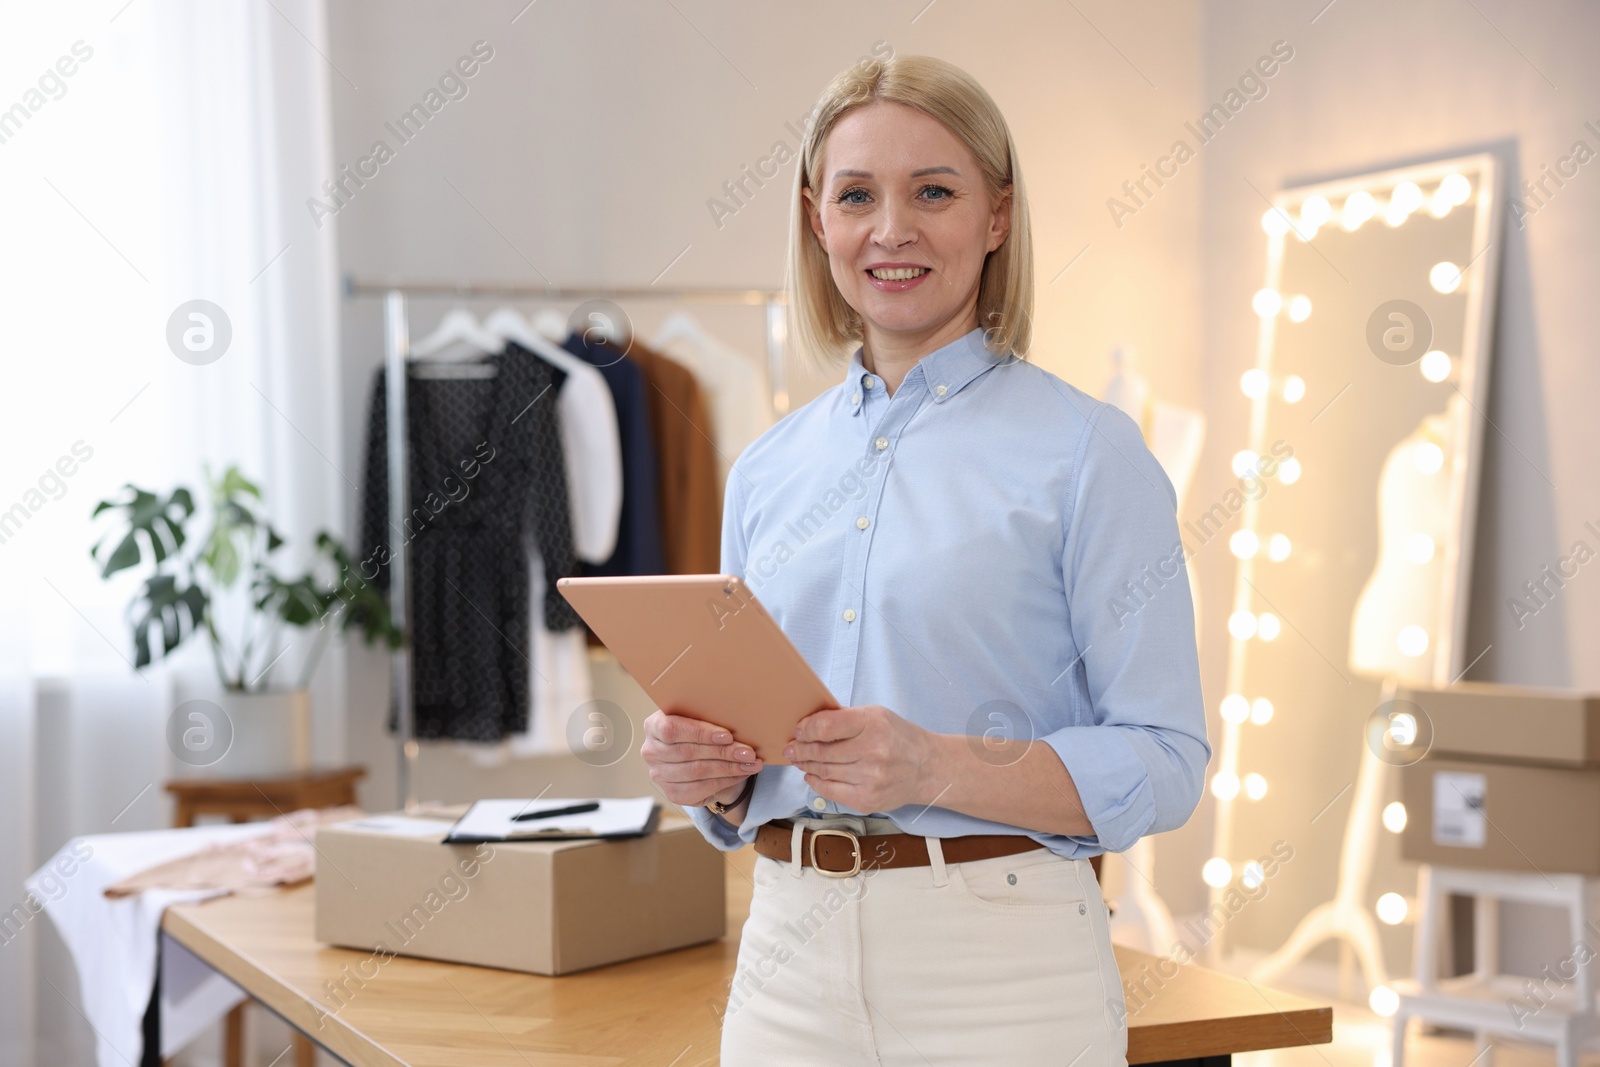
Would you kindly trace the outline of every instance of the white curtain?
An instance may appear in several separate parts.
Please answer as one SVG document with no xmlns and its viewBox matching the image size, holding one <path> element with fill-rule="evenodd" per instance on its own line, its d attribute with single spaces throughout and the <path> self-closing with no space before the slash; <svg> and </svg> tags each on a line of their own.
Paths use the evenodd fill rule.
<svg viewBox="0 0 1600 1067">
<path fill-rule="evenodd" d="M 124 611 L 137 578 L 101 582 L 89 558 L 92 504 L 128 481 L 162 492 L 179 483 L 200 489 L 203 463 L 216 472 L 235 462 L 263 488 L 271 521 L 291 542 L 277 561 L 285 574 L 303 569 L 316 530 L 342 531 L 343 500 L 355 472 L 341 472 L 336 312 L 339 297 L 333 220 L 316 227 L 304 204 L 332 176 L 327 29 L 324 0 L 108 0 L 91 5 L 17 4 L 0 13 L 0 67 L 12 75 L 0 89 L 0 190 L 7 220 L 0 248 L 0 292 L 5 292 L 3 415 L 0 419 L 0 804 L 0 910 L 23 902 L 22 878 L 73 834 L 165 826 L 169 763 L 163 733 L 175 675 L 207 680 L 211 660 L 200 646 L 136 675 Z M 77 979 L 37 920 L 0 945 L 0 1063 L 87 1062 L 93 1043 L 75 1009 Z M 180 305 L 198 298 L 222 308 L 232 340 L 213 363 L 181 360 L 168 343 L 168 322 Z M 343 757 L 341 659 L 327 656 L 314 683 L 315 757 L 328 763 Z M 307 641 L 279 665 L 293 679 Z"/>
</svg>

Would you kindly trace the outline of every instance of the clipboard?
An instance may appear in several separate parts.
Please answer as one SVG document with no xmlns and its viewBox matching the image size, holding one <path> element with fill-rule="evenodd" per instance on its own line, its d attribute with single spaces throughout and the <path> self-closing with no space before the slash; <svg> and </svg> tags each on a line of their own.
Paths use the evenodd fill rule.
<svg viewBox="0 0 1600 1067">
<path fill-rule="evenodd" d="M 594 839 L 617 840 L 642 837 L 654 832 L 659 822 L 662 806 L 651 797 L 633 798 L 588 798 L 600 805 L 599 810 L 544 818 L 526 819 L 544 809 L 557 809 L 577 803 L 580 798 L 490 799 L 476 801 L 454 824 L 441 843 L 448 844 L 510 843 L 524 841 Z"/>
<path fill-rule="evenodd" d="M 572 578 L 559 578 L 556 586 L 660 709 L 707 721 L 728 729 L 736 740 L 749 745 L 766 765 L 788 765 L 782 754 L 799 720 L 817 710 L 840 707 L 837 700 L 748 587 L 737 575 L 711 574 Z"/>
</svg>

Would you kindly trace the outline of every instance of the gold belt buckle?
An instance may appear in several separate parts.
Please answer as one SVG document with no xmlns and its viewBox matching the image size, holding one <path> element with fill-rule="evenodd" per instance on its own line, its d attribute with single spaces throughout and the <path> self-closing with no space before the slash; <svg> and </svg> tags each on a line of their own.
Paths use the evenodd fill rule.
<svg viewBox="0 0 1600 1067">
<path fill-rule="evenodd" d="M 811 836 L 809 840 L 809 857 L 811 866 L 820 873 L 830 878 L 843 878 L 852 876 L 862 871 L 862 853 L 859 838 L 853 831 L 834 828 L 821 828 L 811 830 Z M 821 867 L 817 859 L 816 850 L 818 839 L 824 836 L 839 836 L 850 840 L 853 853 L 853 868 L 837 872 Z"/>
</svg>

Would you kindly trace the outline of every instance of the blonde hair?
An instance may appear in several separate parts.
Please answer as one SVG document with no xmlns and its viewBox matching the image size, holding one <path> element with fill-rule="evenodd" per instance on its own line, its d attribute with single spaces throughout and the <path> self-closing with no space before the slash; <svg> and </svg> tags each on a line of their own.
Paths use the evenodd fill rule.
<svg viewBox="0 0 1600 1067">
<path fill-rule="evenodd" d="M 929 56 L 891 56 L 887 59 L 869 58 L 837 75 L 822 94 L 800 149 L 792 200 L 786 277 L 788 337 L 812 364 L 822 369 L 843 360 L 850 345 L 863 339 L 863 323 L 833 283 L 828 257 L 809 223 L 803 192 L 813 181 L 826 137 L 841 118 L 857 108 L 882 100 L 899 103 L 926 113 L 950 130 L 975 157 L 992 198 L 1011 197 L 1011 230 L 998 248 L 987 254 L 981 273 L 974 326 L 983 326 L 990 351 L 1026 358 L 1030 344 L 1033 303 L 1033 262 L 1028 205 L 1016 150 L 1003 115 L 987 92 L 969 74 L 949 62 Z"/>
</svg>

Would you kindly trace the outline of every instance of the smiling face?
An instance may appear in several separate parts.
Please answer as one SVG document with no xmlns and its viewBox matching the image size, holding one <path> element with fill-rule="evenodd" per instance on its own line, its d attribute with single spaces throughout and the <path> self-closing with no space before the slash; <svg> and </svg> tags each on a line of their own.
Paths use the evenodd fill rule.
<svg viewBox="0 0 1600 1067">
<path fill-rule="evenodd" d="M 957 136 L 929 114 L 895 102 L 879 101 L 850 111 L 829 131 L 805 197 L 811 226 L 828 255 L 832 277 L 843 298 L 863 320 L 867 351 L 913 351 L 920 355 L 953 341 L 976 326 L 976 304 L 984 258 L 1004 241 L 1010 226 L 1010 199 L 991 197 L 977 160 Z"/>
</svg>

